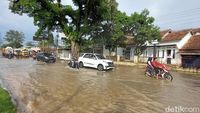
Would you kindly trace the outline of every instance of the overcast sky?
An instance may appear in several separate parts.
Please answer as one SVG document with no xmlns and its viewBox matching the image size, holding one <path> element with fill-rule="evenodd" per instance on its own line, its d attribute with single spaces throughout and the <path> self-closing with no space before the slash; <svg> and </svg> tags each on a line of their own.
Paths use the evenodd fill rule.
<svg viewBox="0 0 200 113">
<path fill-rule="evenodd" d="M 188 28 L 193 28 L 200 27 L 200 0 L 117 0 L 118 4 L 119 4 L 118 9 L 130 15 L 135 12 L 140 12 L 144 9 L 146 8 L 150 11 L 150 15 L 154 17 L 155 19 L 155 23 L 161 30 L 166 29 L 171 29 L 176 30 Z M 0 38 L 2 38 L 5 36 L 5 32 L 6 32 L 11 29 L 18 30 L 24 32 L 26 38 L 26 42 L 32 40 L 32 36 L 33 36 L 37 28 L 33 24 L 33 19 L 26 16 L 20 16 L 16 14 L 11 13 L 11 12 L 8 8 L 8 4 L 9 4 L 8 0 L 0 0 Z M 71 4 L 72 4 L 71 1 L 73 0 L 65 0 L 66 3 Z"/>
</svg>

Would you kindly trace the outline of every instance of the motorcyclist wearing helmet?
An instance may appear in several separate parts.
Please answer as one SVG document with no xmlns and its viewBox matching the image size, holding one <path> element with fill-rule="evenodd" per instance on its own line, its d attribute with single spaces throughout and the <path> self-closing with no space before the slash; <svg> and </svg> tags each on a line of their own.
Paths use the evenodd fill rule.
<svg viewBox="0 0 200 113">
<path fill-rule="evenodd" d="M 152 64 L 153 58 L 151 57 L 149 57 L 147 61 L 147 70 L 151 76 L 152 74 L 153 76 L 154 71 L 155 73 L 154 66 Z"/>
<path fill-rule="evenodd" d="M 157 77 L 158 80 L 158 77 L 161 73 L 160 73 L 162 69 L 163 71 L 163 63 L 162 65 L 159 61 L 158 63 L 156 56 L 152 62 L 152 64 L 155 70 Z M 164 76 L 162 73 L 162 77 Z"/>
</svg>

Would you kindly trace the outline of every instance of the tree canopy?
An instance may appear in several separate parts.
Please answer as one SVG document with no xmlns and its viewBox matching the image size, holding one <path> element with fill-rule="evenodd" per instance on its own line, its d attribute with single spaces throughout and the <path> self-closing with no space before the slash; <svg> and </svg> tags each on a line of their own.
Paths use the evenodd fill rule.
<svg viewBox="0 0 200 113">
<path fill-rule="evenodd" d="M 71 41 L 71 46 L 73 56 L 77 56 L 78 51 L 81 44 L 82 40 L 85 36 L 87 34 L 100 22 L 104 19 L 104 15 L 107 11 L 105 6 L 107 6 L 107 2 L 111 1 L 109 0 L 72 0 L 76 8 L 72 8 L 72 6 L 68 5 L 63 5 L 61 1 L 62 0 L 13 0 L 15 1 L 10 1 L 10 7 L 9 7 L 12 11 L 13 13 L 22 14 L 29 14 L 27 15 L 34 18 L 34 24 L 39 27 L 38 32 L 37 30 L 36 35 L 39 36 L 43 31 L 44 30 L 48 30 L 61 29 L 61 31 L 65 33 L 66 37 L 67 35 Z"/>
<path fill-rule="evenodd" d="M 124 28 L 124 32 L 128 33 L 126 34 L 130 34 L 134 37 L 133 38 L 135 45 L 136 49 L 135 50 L 135 54 L 137 54 L 137 55 L 141 54 L 144 49 L 145 49 L 147 41 L 151 43 L 151 41 L 158 40 L 160 40 L 161 37 L 160 36 L 159 28 L 158 27 L 154 25 L 154 18 L 150 16 L 149 15 L 149 11 L 146 9 L 145 9 L 140 13 L 138 13 L 136 12 L 129 17 L 128 23 Z"/>
<path fill-rule="evenodd" d="M 145 46 L 146 41 L 156 40 L 160 38 L 159 33 L 159 28 L 153 24 L 154 18 L 149 16 L 149 11 L 145 9 L 140 13 L 135 12 L 131 16 L 127 16 L 126 14 L 121 12 L 117 9 L 118 3 L 114 0 L 72 0 L 74 7 L 70 5 L 66 5 L 62 3 L 62 0 L 10 0 L 10 8 L 13 13 L 21 14 L 26 14 L 34 19 L 34 25 L 40 27 L 36 33 L 36 37 L 40 35 L 45 31 L 50 32 L 56 30 L 63 32 L 67 36 L 71 46 L 72 55 L 77 57 L 81 47 L 85 44 L 97 43 L 102 42 L 110 50 L 119 46 L 122 40 L 121 39 L 127 34 L 131 34 L 134 38 L 136 50 L 136 54 L 141 54 L 142 50 Z M 86 41 L 92 41 L 90 42 Z"/>
<path fill-rule="evenodd" d="M 8 42 L 7 43 L 6 45 L 14 48 L 19 48 L 23 46 L 23 42 L 25 37 L 23 32 L 20 32 L 16 30 L 10 30 L 7 32 L 6 33 L 4 40 Z"/>
</svg>

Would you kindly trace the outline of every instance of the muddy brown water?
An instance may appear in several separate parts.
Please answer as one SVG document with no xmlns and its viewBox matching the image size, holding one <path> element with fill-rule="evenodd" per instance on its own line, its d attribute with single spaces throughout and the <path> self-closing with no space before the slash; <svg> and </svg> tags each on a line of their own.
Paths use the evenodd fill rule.
<svg viewBox="0 0 200 113">
<path fill-rule="evenodd" d="M 147 77 L 144 76 L 144 68 L 140 67 L 117 66 L 114 70 L 105 72 L 100 72 L 94 69 L 85 68 L 77 70 L 78 69 L 72 69 L 67 66 L 66 62 L 58 62 L 54 64 L 47 64 L 29 59 L 8 59 L 0 57 L 0 80 L 2 84 L 11 94 L 17 105 L 19 113 L 161 113 L 166 112 L 166 108 L 170 106 L 173 107 L 177 106 L 188 107 L 200 107 L 200 76 L 184 73 L 172 72 L 174 79 L 172 83 L 164 80 L 159 80 Z"/>
</svg>

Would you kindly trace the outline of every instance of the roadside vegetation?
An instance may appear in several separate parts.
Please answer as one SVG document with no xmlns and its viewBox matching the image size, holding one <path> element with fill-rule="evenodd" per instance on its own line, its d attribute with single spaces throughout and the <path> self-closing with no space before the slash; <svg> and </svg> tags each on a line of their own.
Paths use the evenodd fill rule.
<svg viewBox="0 0 200 113">
<path fill-rule="evenodd" d="M 0 113 L 17 113 L 16 107 L 14 105 L 11 100 L 11 98 L 8 92 L 2 88 L 0 86 Z"/>
</svg>

